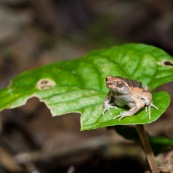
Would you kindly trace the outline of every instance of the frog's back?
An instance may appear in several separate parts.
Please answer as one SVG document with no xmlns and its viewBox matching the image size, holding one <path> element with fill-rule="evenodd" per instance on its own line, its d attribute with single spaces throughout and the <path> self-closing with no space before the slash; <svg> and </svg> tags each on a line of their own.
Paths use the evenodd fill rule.
<svg viewBox="0 0 173 173">
<path fill-rule="evenodd" d="M 138 88 L 143 89 L 142 84 L 142 83 L 138 81 L 132 80 L 118 76 L 115 76 L 118 78 L 123 80 L 128 83 L 129 87 Z"/>
</svg>

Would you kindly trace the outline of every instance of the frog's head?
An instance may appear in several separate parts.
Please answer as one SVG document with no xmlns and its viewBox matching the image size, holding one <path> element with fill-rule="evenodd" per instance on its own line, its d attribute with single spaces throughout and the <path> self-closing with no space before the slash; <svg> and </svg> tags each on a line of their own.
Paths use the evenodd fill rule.
<svg viewBox="0 0 173 173">
<path fill-rule="evenodd" d="M 130 88 L 127 82 L 121 78 L 113 76 L 107 76 L 106 79 L 106 85 L 110 91 L 112 91 L 114 93 L 122 94 L 124 95 L 130 93 Z"/>
</svg>

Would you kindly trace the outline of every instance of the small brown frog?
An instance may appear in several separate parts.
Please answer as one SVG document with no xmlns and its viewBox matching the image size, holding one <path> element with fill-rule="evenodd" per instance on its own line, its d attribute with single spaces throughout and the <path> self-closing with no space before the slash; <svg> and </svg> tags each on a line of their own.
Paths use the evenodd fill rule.
<svg viewBox="0 0 173 173">
<path fill-rule="evenodd" d="M 103 105 L 104 109 L 103 114 L 107 111 L 111 114 L 110 108 L 117 108 L 116 106 L 120 107 L 124 106 L 128 106 L 130 108 L 129 111 L 123 112 L 119 115 L 114 118 L 119 118 L 120 121 L 123 117 L 132 116 L 135 114 L 140 110 L 145 107 L 146 107 L 146 112 L 147 112 L 149 116 L 149 120 L 151 118 L 150 111 L 150 107 L 153 107 L 158 110 L 158 109 L 152 102 L 152 95 L 150 90 L 148 86 L 144 87 L 142 87 L 142 83 L 140 82 L 117 76 L 107 76 L 106 79 L 106 85 L 109 90 L 108 96 L 106 98 Z"/>
</svg>

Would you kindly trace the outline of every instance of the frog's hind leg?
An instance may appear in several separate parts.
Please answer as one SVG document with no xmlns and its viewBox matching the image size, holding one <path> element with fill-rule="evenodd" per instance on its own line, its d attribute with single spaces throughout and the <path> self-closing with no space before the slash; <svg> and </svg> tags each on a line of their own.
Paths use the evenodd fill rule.
<svg viewBox="0 0 173 173">
<path fill-rule="evenodd" d="M 145 104 L 146 103 L 142 102 L 138 101 L 137 103 L 136 101 L 136 105 L 132 107 L 129 111 L 123 112 L 119 115 L 113 118 L 116 119 L 114 118 L 119 118 L 120 121 L 122 119 L 129 116 L 133 116 L 135 114 L 140 110 L 143 108 L 144 108 Z"/>
<path fill-rule="evenodd" d="M 158 109 L 152 102 L 150 105 L 146 106 L 146 111 L 148 114 L 150 120 L 151 118 L 151 110 L 150 112 L 151 107 L 155 108 L 157 111 Z"/>
</svg>

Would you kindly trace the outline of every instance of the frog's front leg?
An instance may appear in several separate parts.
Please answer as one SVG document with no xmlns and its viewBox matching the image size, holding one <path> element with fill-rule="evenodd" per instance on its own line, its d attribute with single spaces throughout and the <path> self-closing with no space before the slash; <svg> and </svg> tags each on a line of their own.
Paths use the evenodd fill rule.
<svg viewBox="0 0 173 173">
<path fill-rule="evenodd" d="M 102 106 L 100 107 L 104 107 L 103 114 L 103 116 L 106 111 L 108 111 L 112 116 L 111 110 L 110 112 L 110 108 L 114 108 L 117 109 L 117 108 L 114 104 L 113 106 L 111 102 L 112 98 L 112 93 L 110 92 L 109 91 L 108 95 L 105 100 Z"/>
<path fill-rule="evenodd" d="M 139 101 L 135 102 L 135 104 L 129 111 L 123 112 L 119 115 L 113 118 L 116 119 L 114 118 L 119 118 L 120 121 L 122 119 L 129 116 L 133 116 L 135 114 L 145 106 L 145 103 L 141 101 L 137 100 Z"/>
<path fill-rule="evenodd" d="M 108 101 L 110 100 L 105 100 L 103 104 L 104 109 L 103 114 L 103 116 L 106 111 L 108 111 L 112 116 L 111 110 L 110 112 L 110 108 L 114 108 L 117 109 L 117 107 L 113 105 Z"/>
</svg>

